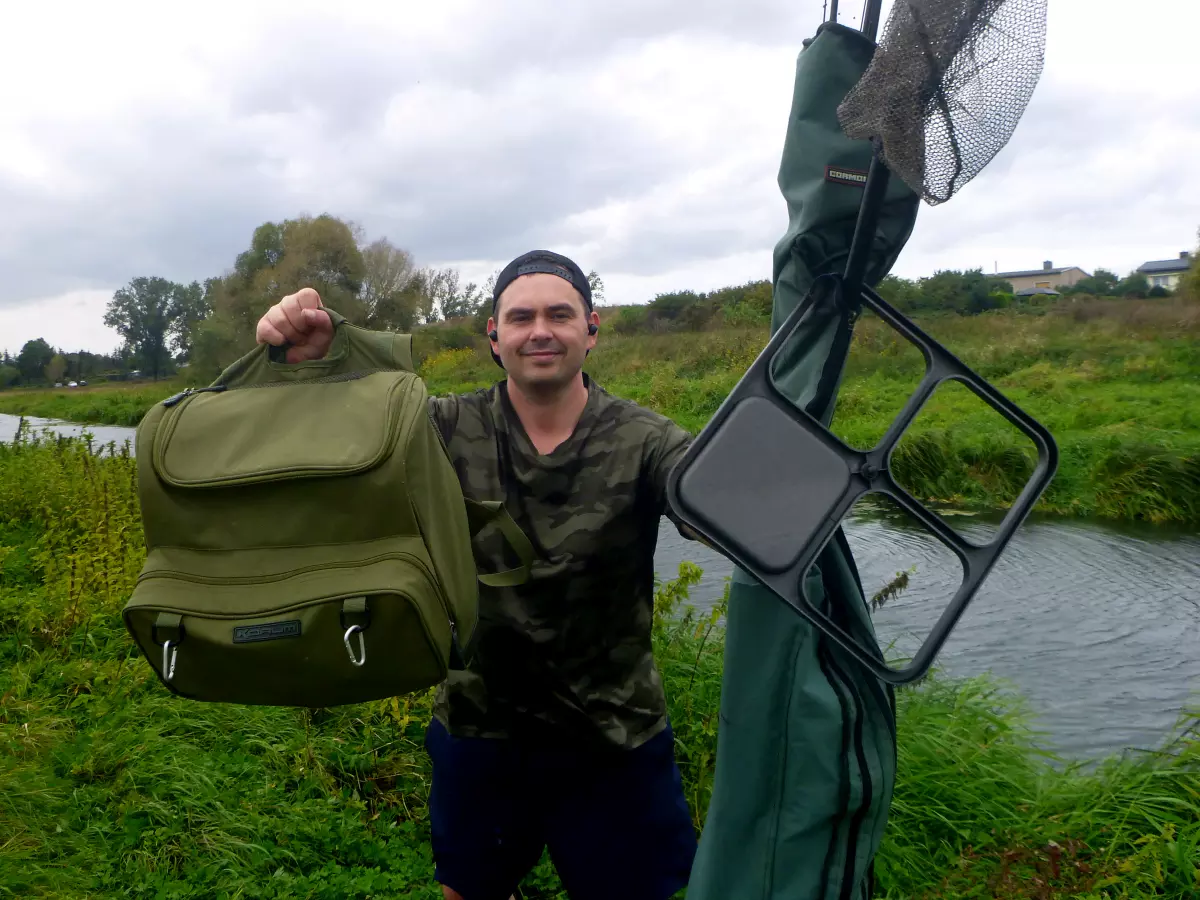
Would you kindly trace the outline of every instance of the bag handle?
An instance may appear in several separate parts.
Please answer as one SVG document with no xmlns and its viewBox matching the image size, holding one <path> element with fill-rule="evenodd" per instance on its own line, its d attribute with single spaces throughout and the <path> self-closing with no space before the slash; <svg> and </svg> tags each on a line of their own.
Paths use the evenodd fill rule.
<svg viewBox="0 0 1200 900">
<path fill-rule="evenodd" d="M 473 538 L 488 524 L 495 523 L 520 560 L 521 565 L 515 568 L 495 573 L 479 575 L 478 579 L 480 583 L 490 587 L 513 587 L 523 584 L 528 580 L 534 556 L 533 546 L 500 501 L 480 501 L 464 498 L 467 510 L 470 533 Z"/>
</svg>

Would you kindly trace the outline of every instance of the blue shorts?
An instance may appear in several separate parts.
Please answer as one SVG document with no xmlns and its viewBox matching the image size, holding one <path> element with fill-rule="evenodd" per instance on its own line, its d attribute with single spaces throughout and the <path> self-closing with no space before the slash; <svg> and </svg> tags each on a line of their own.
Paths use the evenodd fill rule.
<svg viewBox="0 0 1200 900">
<path fill-rule="evenodd" d="M 506 900 L 547 849 L 571 900 L 666 900 L 686 885 L 698 844 L 674 758 L 673 736 L 670 727 L 636 749 L 603 751 L 546 747 L 518 741 L 454 737 L 434 718 L 426 733 L 425 744 L 434 766 L 430 802 L 435 878 L 469 900 Z"/>
</svg>

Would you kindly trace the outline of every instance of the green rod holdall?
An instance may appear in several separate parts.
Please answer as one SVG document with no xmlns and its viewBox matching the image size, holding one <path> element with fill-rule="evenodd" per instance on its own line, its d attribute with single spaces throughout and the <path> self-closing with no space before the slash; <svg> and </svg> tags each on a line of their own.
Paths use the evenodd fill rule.
<svg viewBox="0 0 1200 900">
<path fill-rule="evenodd" d="M 499 504 L 466 500 L 438 429 L 430 416 L 428 394 L 412 363 L 411 337 L 357 329 L 331 310 L 336 325 L 334 343 L 324 359 L 296 364 L 280 363 L 278 349 L 261 345 L 230 366 L 212 385 L 183 392 L 156 405 L 140 422 L 136 436 L 139 494 L 148 557 L 123 613 L 124 623 L 146 659 L 170 691 L 189 699 L 263 705 L 325 707 L 400 695 L 433 687 L 468 656 L 477 617 L 479 583 L 504 587 L 525 582 L 533 557 L 531 544 Z M 509 571 L 479 574 L 471 537 L 489 524 L 500 528 L 520 564 Z"/>
</svg>

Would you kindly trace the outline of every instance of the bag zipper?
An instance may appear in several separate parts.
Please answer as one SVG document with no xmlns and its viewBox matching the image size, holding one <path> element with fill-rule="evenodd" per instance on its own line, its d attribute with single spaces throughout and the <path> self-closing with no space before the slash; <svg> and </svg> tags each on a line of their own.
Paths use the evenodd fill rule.
<svg viewBox="0 0 1200 900">
<path fill-rule="evenodd" d="M 381 369 L 370 369 L 356 372 L 331 375 L 316 378 L 290 381 L 263 382 L 232 387 L 221 384 L 198 388 L 188 388 L 162 401 L 164 407 L 173 407 L 191 395 L 208 392 L 221 392 L 257 388 L 332 383 L 357 380 L 372 374 L 384 371 L 392 371 Z"/>
<path fill-rule="evenodd" d="M 228 389 L 226 385 L 214 385 L 212 386 L 197 388 L 188 388 L 162 401 L 162 406 L 166 407 L 170 407 L 174 406 L 191 395 L 206 392 L 222 392 Z"/>
<path fill-rule="evenodd" d="M 311 572 L 335 568 L 348 568 L 371 564 L 390 559 L 401 559 L 412 563 L 419 569 L 436 595 L 449 621 L 453 621 L 438 583 L 424 562 L 417 556 L 402 552 L 390 552 L 351 562 L 339 562 L 308 566 L 275 575 L 213 578 L 175 570 L 156 570 L 140 574 L 137 583 L 158 578 L 170 579 L 205 585 L 241 585 L 265 582 L 276 582 Z M 305 603 L 262 612 L 273 612 L 310 605 Z M 236 614 L 225 616 L 209 616 L 209 618 L 237 618 Z"/>
<path fill-rule="evenodd" d="M 170 569 L 156 570 L 139 574 L 136 584 L 158 578 L 171 579 L 205 585 L 242 585 L 266 582 L 278 582 L 296 576 L 326 569 L 349 568 L 371 564 L 391 559 L 399 559 L 413 563 L 421 572 L 436 595 L 444 614 L 451 625 L 452 631 L 457 635 L 457 623 L 441 585 L 423 561 L 415 555 L 398 551 L 394 551 L 351 562 L 337 562 L 306 566 L 276 575 L 213 578 Z M 230 616 L 216 618 L 234 618 Z"/>
<path fill-rule="evenodd" d="M 428 577 L 428 570 L 417 556 L 399 551 L 393 551 L 350 562 L 335 562 L 305 566 L 282 573 L 266 576 L 241 576 L 211 577 L 170 569 L 157 569 L 142 573 L 138 577 L 138 582 L 159 577 L 176 579 L 199 584 L 222 585 L 233 585 L 283 581 L 289 578 L 323 569 L 352 567 L 372 564 L 390 559 L 404 559 L 416 563 Z"/>
</svg>

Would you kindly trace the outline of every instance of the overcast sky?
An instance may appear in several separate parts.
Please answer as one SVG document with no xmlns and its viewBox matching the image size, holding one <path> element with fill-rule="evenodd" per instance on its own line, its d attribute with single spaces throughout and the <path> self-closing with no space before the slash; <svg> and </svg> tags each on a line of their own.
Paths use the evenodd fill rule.
<svg viewBox="0 0 1200 900">
<path fill-rule="evenodd" d="M 535 246 L 560 249 L 603 276 L 611 303 L 644 302 L 661 290 L 713 288 L 770 276 L 771 249 L 787 223 L 776 180 L 797 52 L 822 20 L 823 0 L 461 0 L 321 3 L 253 0 L 192 4 L 41 1 L 5 5 L 0 63 L 0 350 L 39 336 L 67 350 L 110 351 L 119 341 L 100 321 L 111 292 L 140 274 L 187 282 L 226 272 L 259 223 L 329 211 L 411 251 L 420 265 L 452 265 L 479 282 L 510 258 Z M 1193 0 L 1116 5 L 1085 0 L 1050 0 L 1046 70 L 1014 138 L 985 172 L 942 207 L 923 207 L 895 273 L 914 278 L 941 268 L 1023 269 L 1053 263 L 1128 272 L 1143 262 L 1194 249 L 1200 218 L 1200 86 L 1196 61 L 1200 6 Z M 856 25 L 860 0 L 843 0 L 844 20 Z"/>
</svg>

